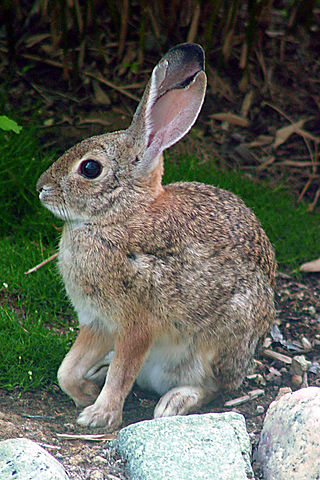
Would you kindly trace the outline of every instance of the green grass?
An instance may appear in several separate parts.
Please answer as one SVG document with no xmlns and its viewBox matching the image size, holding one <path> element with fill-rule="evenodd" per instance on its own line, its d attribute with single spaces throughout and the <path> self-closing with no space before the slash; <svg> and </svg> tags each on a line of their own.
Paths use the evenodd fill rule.
<svg viewBox="0 0 320 480">
<path fill-rule="evenodd" d="M 280 185 L 272 189 L 268 184 L 262 185 L 250 180 L 246 177 L 237 173 L 218 171 L 212 164 L 206 163 L 199 164 L 198 160 L 192 157 L 184 157 L 177 159 L 173 159 L 165 165 L 165 182 L 170 183 L 177 180 L 190 181 L 194 180 L 211 184 L 232 191 L 242 198 L 247 205 L 255 212 L 275 248 L 277 258 L 280 268 L 296 269 L 305 261 L 320 257 L 320 212 L 308 212 L 306 204 L 295 205 L 292 196 Z"/>
<path fill-rule="evenodd" d="M 0 253 L 2 261 L 0 265 L 0 296 L 2 307 L 0 315 L 0 386 L 9 390 L 14 388 L 31 389 L 42 387 L 50 388 L 56 381 L 56 372 L 74 337 L 75 316 L 65 296 L 62 284 L 53 261 L 30 275 L 24 275 L 25 271 L 52 255 L 56 250 L 58 234 L 53 225 L 60 225 L 55 218 L 41 206 L 35 188 L 36 180 L 52 161 L 52 154 L 40 155 L 35 132 L 23 128 L 20 135 L 0 133 L 0 165 L 1 169 L 0 192 L 1 203 L 0 218 Z M 308 213 L 305 205 L 295 206 L 290 196 L 281 188 L 274 189 L 257 184 L 237 174 L 216 171 L 213 164 L 200 164 L 193 157 L 183 157 L 178 159 L 168 158 L 165 167 L 165 179 L 166 183 L 181 180 L 195 180 L 213 184 L 234 191 L 256 212 L 275 247 L 280 267 L 295 269 L 300 263 L 320 256 L 319 228 L 320 222 L 320 212 Z"/>
<path fill-rule="evenodd" d="M 51 385 L 55 382 L 57 369 L 69 347 L 74 334 L 75 321 L 73 312 L 66 299 L 61 281 L 56 270 L 55 262 L 51 262 L 46 266 L 32 274 L 26 276 L 24 272 L 52 254 L 54 249 L 52 244 L 44 247 L 39 236 L 32 241 L 19 237 L 10 236 L 0 239 L 1 273 L 0 296 L 2 306 L 0 316 L 0 386 L 9 389 L 20 387 L 24 389 L 31 389 L 46 385 Z"/>
</svg>

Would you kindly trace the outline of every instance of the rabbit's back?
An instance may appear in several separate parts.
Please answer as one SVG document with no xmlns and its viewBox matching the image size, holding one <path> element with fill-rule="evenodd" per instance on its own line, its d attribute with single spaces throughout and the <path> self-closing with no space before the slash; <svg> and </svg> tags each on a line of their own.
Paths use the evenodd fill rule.
<svg viewBox="0 0 320 480">
<path fill-rule="evenodd" d="M 241 268 L 241 265 L 250 263 L 261 270 L 270 284 L 274 287 L 275 279 L 276 263 L 274 251 L 272 246 L 254 213 L 250 210 L 240 198 L 231 192 L 212 186 L 196 182 L 186 183 L 181 182 L 166 186 L 163 193 L 147 208 L 131 219 L 129 228 L 130 248 L 133 254 L 138 253 L 153 254 L 160 258 L 180 257 L 185 262 L 191 261 L 200 266 L 204 262 L 220 261 L 227 271 L 228 260 Z"/>
</svg>

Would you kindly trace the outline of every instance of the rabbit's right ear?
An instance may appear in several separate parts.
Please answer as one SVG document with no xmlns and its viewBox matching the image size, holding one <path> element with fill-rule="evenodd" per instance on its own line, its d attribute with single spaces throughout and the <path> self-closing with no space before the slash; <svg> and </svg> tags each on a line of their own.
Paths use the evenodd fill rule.
<svg viewBox="0 0 320 480">
<path fill-rule="evenodd" d="M 134 137 L 144 142 L 144 148 L 137 166 L 137 175 L 149 173 L 155 167 L 161 153 L 167 148 L 174 144 L 188 132 L 196 120 L 203 103 L 206 87 L 206 76 L 204 72 L 204 52 L 199 45 L 189 43 L 176 46 L 167 53 L 153 70 L 151 78 L 146 88 L 142 99 L 137 109 L 129 130 Z"/>
</svg>

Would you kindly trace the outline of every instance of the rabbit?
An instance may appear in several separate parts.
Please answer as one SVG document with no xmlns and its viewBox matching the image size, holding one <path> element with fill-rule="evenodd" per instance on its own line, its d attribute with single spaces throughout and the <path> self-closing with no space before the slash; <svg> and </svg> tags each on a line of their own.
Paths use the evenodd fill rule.
<svg viewBox="0 0 320 480">
<path fill-rule="evenodd" d="M 61 387 L 83 409 L 78 418 L 79 425 L 94 427 L 103 426 L 112 431 L 122 423 L 123 404 L 134 383 L 161 396 L 154 410 L 154 418 L 186 414 L 211 401 L 219 392 L 237 389 L 244 379 L 257 346 L 272 324 L 275 315 L 274 294 L 276 263 L 274 249 L 253 212 L 234 194 L 210 185 L 193 182 L 162 185 L 163 165 L 163 151 L 182 138 L 192 127 L 202 106 L 206 89 L 206 75 L 204 71 L 204 53 L 200 45 L 187 43 L 172 48 L 156 65 L 128 129 L 91 137 L 74 146 L 61 156 L 38 180 L 37 187 L 42 204 L 65 223 L 59 246 L 58 265 L 66 290 L 79 319 L 79 334 L 58 370 L 58 380 Z"/>
</svg>

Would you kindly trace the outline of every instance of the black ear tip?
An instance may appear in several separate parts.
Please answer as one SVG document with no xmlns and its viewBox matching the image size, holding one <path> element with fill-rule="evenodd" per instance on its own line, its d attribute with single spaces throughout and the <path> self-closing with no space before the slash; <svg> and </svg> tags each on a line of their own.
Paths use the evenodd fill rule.
<svg viewBox="0 0 320 480">
<path fill-rule="evenodd" d="M 184 43 L 175 46 L 169 50 L 167 54 L 182 57 L 186 60 L 191 61 L 196 61 L 199 65 L 201 69 L 204 69 L 205 56 L 203 48 L 199 44 L 191 43 Z"/>
</svg>

